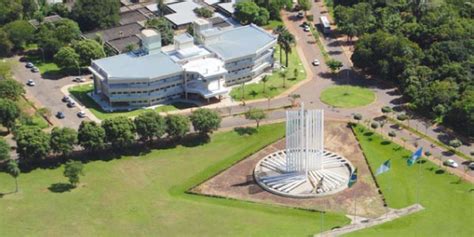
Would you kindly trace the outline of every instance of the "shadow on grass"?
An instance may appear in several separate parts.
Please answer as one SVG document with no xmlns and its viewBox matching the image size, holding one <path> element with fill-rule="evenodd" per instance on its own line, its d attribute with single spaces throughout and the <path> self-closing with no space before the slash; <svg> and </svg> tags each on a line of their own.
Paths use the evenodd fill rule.
<svg viewBox="0 0 474 237">
<path fill-rule="evenodd" d="M 367 136 L 371 136 L 375 133 L 371 132 L 366 132 L 362 135 Z"/>
<path fill-rule="evenodd" d="M 241 136 L 248 135 L 252 135 L 258 132 L 258 130 L 254 127 L 238 127 L 234 128 L 234 130 L 237 134 Z"/>
<path fill-rule="evenodd" d="M 210 137 L 208 134 L 204 134 L 196 133 L 194 134 L 190 134 L 184 137 L 180 142 L 182 146 L 189 147 L 193 147 L 200 146 L 206 144 L 210 142 Z"/>
<path fill-rule="evenodd" d="M 439 169 L 435 171 L 435 174 L 444 174 L 445 172 L 445 170 Z"/>
<path fill-rule="evenodd" d="M 386 140 L 384 141 L 383 141 L 379 144 L 383 145 L 387 145 L 391 144 L 391 142 Z"/>
<path fill-rule="evenodd" d="M 48 187 L 48 188 L 51 192 L 58 193 L 62 193 L 71 191 L 74 187 L 74 186 L 68 183 L 55 183 Z"/>
</svg>

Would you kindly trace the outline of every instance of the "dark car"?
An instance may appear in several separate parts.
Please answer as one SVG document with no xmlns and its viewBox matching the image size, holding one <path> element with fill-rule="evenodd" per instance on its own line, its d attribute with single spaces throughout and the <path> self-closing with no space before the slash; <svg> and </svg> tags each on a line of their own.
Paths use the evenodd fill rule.
<svg viewBox="0 0 474 237">
<path fill-rule="evenodd" d="M 76 103 L 74 101 L 70 100 L 67 104 L 68 107 L 71 108 L 75 107 L 76 105 Z"/>
<path fill-rule="evenodd" d="M 56 117 L 60 119 L 64 119 L 65 118 L 65 114 L 62 112 L 57 112 Z"/>
<path fill-rule="evenodd" d="M 64 96 L 62 99 L 63 102 L 70 102 L 71 100 L 69 96 Z"/>
</svg>

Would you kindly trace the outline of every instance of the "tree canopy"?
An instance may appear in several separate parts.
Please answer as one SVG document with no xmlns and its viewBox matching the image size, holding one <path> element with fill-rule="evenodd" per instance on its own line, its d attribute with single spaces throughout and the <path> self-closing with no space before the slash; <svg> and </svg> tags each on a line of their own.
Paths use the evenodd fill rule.
<svg viewBox="0 0 474 237">
<path fill-rule="evenodd" d="M 263 7 L 259 7 L 255 2 L 249 1 L 241 1 L 243 2 L 238 2 L 235 6 L 235 12 L 234 14 L 236 18 L 237 19 L 243 24 L 248 24 L 253 23 L 259 25 L 263 25 L 267 24 L 270 17 L 268 10 Z"/>
<path fill-rule="evenodd" d="M 106 137 L 106 141 L 111 143 L 114 148 L 118 148 L 120 149 L 125 148 L 130 145 L 131 145 L 134 140 L 135 136 L 135 126 L 132 120 L 126 117 L 120 116 L 113 118 L 107 119 L 102 122 L 102 126 L 105 131 Z"/>
<path fill-rule="evenodd" d="M 80 66 L 79 59 L 80 61 L 80 56 L 76 52 L 74 49 L 68 46 L 65 46 L 60 49 L 54 56 L 54 62 L 62 69 L 69 71 L 76 69 Z"/>
<path fill-rule="evenodd" d="M 140 137 L 142 139 L 146 141 L 150 141 L 156 138 L 160 138 L 165 132 L 166 126 L 165 121 L 166 120 L 155 111 L 149 111 L 142 113 L 134 119 L 134 121 L 137 133 Z"/>
<path fill-rule="evenodd" d="M 188 117 L 181 115 L 168 115 L 165 120 L 166 124 L 166 132 L 170 137 L 175 138 L 181 138 L 186 135 L 187 131 L 188 133 L 190 129 L 190 122 Z"/>
<path fill-rule="evenodd" d="M 68 161 L 65 165 L 63 175 L 68 178 L 69 181 L 72 186 L 75 187 L 80 181 L 80 175 L 84 175 L 83 170 L 83 164 L 79 161 Z"/>
<path fill-rule="evenodd" d="M 201 108 L 196 110 L 191 114 L 190 119 L 194 128 L 194 130 L 204 134 L 211 133 L 219 128 L 220 126 L 221 121 L 221 117 L 215 111 L 208 109 Z"/>
<path fill-rule="evenodd" d="M 5 161 L 10 159 L 10 147 L 7 142 L 6 142 L 4 138 L 0 138 L 0 162 Z"/>
<path fill-rule="evenodd" d="M 174 32 L 172 28 L 171 23 L 164 18 L 162 17 L 160 18 L 155 18 L 151 19 L 146 22 L 146 27 L 154 28 L 160 32 L 161 36 L 162 45 L 165 46 L 170 44 L 173 42 Z"/>
<path fill-rule="evenodd" d="M 19 118 L 20 114 L 20 110 L 18 106 L 14 101 L 7 99 L 1 99 L 0 97 L 0 122 L 2 125 L 10 130 L 15 126 L 15 122 L 17 118 Z"/>
<path fill-rule="evenodd" d="M 99 1 L 95 0 L 77 0 L 74 5 L 72 9 L 72 17 L 78 22 L 80 26 L 83 31 L 90 31 L 96 29 L 101 29 L 114 26 L 119 23 L 120 15 L 119 17 L 120 2 L 117 0 L 103 0 Z"/>
<path fill-rule="evenodd" d="M 22 126 L 15 131 L 14 137 L 17 143 L 17 152 L 21 160 L 36 161 L 45 157 L 49 154 L 50 150 L 50 141 L 49 134 L 43 132 L 40 128 L 33 126 Z"/>
<path fill-rule="evenodd" d="M 17 20 L 6 24 L 3 28 L 3 29 L 8 35 L 10 42 L 12 42 L 15 48 L 20 49 L 24 48 L 25 44 L 30 42 L 33 40 L 34 36 L 34 27 L 28 22 L 24 20 Z"/>
<path fill-rule="evenodd" d="M 95 59 L 99 59 L 104 57 L 106 56 L 104 50 L 103 46 L 98 43 L 97 41 L 90 39 L 84 39 L 86 40 L 76 41 L 72 46 L 73 48 L 79 57 L 79 62 L 81 66 L 86 66 L 90 65 L 91 61 Z"/>
<path fill-rule="evenodd" d="M 23 85 L 15 80 L 11 79 L 2 79 L 4 80 L 0 80 L 0 98 L 7 99 L 14 101 L 18 100 L 20 96 L 22 96 L 25 92 Z"/>
<path fill-rule="evenodd" d="M 78 142 L 76 129 L 75 130 L 71 128 L 60 128 L 56 127 L 52 129 L 50 137 L 50 144 L 52 151 L 64 155 L 68 155 L 73 151 L 74 147 L 74 145 Z"/>
<path fill-rule="evenodd" d="M 92 151 L 97 151 L 103 149 L 105 146 L 105 140 L 106 136 L 104 128 L 103 128 L 95 122 L 93 121 L 82 121 L 78 130 L 78 143 L 87 150 Z"/>
</svg>

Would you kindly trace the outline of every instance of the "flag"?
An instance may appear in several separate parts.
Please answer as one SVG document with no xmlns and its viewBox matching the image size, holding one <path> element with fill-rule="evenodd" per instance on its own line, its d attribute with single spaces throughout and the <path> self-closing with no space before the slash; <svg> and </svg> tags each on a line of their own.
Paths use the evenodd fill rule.
<svg viewBox="0 0 474 237">
<path fill-rule="evenodd" d="M 390 170 L 391 166 L 391 161 L 390 159 L 386 161 L 377 169 L 375 176 L 377 176 Z"/>
<path fill-rule="evenodd" d="M 356 168 L 351 175 L 350 179 L 348 183 L 348 187 L 350 188 L 351 187 L 356 183 L 357 179 L 357 175 L 358 171 L 357 168 Z"/>
<path fill-rule="evenodd" d="M 410 159 L 407 160 L 407 165 L 410 166 L 411 166 L 416 163 L 416 162 L 422 155 L 422 148 L 420 148 L 412 154 L 410 158 Z"/>
</svg>

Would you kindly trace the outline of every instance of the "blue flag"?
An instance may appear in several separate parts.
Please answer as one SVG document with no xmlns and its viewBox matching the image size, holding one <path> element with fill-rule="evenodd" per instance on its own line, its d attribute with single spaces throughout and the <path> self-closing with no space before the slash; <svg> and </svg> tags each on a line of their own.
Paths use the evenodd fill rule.
<svg viewBox="0 0 474 237">
<path fill-rule="evenodd" d="M 357 180 L 357 174 L 358 172 L 357 168 L 356 168 L 351 175 L 350 179 L 348 183 L 348 186 L 349 188 L 355 184 Z"/>
<path fill-rule="evenodd" d="M 410 159 L 407 160 L 407 165 L 410 166 L 411 166 L 416 163 L 416 162 L 422 155 L 422 148 L 419 148 L 418 150 L 414 152 L 410 158 Z"/>
<path fill-rule="evenodd" d="M 391 161 L 390 159 L 386 161 L 377 169 L 377 170 L 375 175 L 377 176 L 390 170 L 391 166 Z"/>
</svg>

